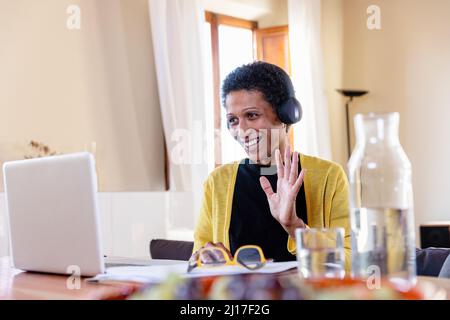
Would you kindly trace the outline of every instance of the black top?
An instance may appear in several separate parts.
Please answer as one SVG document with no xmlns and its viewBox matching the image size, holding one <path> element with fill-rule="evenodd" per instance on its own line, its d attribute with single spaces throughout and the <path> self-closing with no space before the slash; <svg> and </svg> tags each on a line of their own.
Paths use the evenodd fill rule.
<svg viewBox="0 0 450 320">
<path fill-rule="evenodd" d="M 257 245 L 261 247 L 266 258 L 271 258 L 275 261 L 289 261 L 297 259 L 287 249 L 288 234 L 279 223 L 271 214 L 267 197 L 260 184 L 259 177 L 263 176 L 267 177 L 275 193 L 276 192 L 277 180 L 277 171 L 276 166 L 263 166 L 252 163 L 246 158 L 239 166 L 236 178 L 233 200 L 231 218 L 229 232 L 229 237 L 231 253 L 234 255 L 237 249 L 244 245 Z M 307 212 L 304 186 L 302 185 L 296 200 L 296 208 L 297 216 L 302 219 L 305 224 L 307 224 Z M 299 160 L 299 173 L 301 170 L 301 165 Z"/>
</svg>

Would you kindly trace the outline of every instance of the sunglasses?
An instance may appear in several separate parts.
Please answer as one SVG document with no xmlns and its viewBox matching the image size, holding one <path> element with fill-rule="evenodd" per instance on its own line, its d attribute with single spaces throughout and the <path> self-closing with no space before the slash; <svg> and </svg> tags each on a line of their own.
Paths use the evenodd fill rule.
<svg viewBox="0 0 450 320">
<path fill-rule="evenodd" d="M 255 245 L 246 245 L 239 248 L 232 259 L 227 254 L 222 248 L 212 247 L 203 248 L 199 251 L 197 259 L 190 260 L 188 264 L 188 273 L 197 267 L 212 267 L 230 265 L 228 266 L 239 265 L 251 270 L 256 270 L 262 268 L 267 261 L 261 248 Z"/>
</svg>

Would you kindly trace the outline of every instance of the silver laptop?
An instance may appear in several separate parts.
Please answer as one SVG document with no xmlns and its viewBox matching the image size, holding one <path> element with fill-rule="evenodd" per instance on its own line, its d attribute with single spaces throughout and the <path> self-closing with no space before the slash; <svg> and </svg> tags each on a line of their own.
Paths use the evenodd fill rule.
<svg viewBox="0 0 450 320">
<path fill-rule="evenodd" d="M 97 183 L 94 160 L 92 155 L 88 153 L 76 153 L 72 154 L 8 162 L 3 164 L 4 182 L 8 221 L 10 233 L 11 256 L 14 267 L 24 270 L 40 272 L 64 274 L 71 274 L 75 272 L 83 276 L 93 276 L 105 271 L 104 259 L 102 254 L 98 207 L 97 202 Z"/>
</svg>

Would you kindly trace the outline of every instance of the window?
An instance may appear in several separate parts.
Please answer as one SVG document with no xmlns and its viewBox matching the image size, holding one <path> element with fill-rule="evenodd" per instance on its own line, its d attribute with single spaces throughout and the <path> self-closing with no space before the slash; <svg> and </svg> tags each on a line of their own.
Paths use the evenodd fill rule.
<svg viewBox="0 0 450 320">
<path fill-rule="evenodd" d="M 214 106 L 214 108 L 208 108 L 207 113 L 212 110 L 213 114 L 207 114 L 208 119 L 213 119 L 214 127 L 216 134 L 214 141 L 214 160 L 215 166 L 244 158 L 247 156 L 241 146 L 235 142 L 227 130 L 226 123 L 225 111 L 222 107 L 220 93 L 221 85 L 227 74 L 237 67 L 255 60 L 254 39 L 254 30 L 258 27 L 256 22 L 239 19 L 232 17 L 206 12 L 205 17 L 205 43 L 209 48 L 206 58 L 207 74 L 205 78 L 207 87 L 206 90 L 213 94 L 206 93 L 207 106 Z"/>
</svg>

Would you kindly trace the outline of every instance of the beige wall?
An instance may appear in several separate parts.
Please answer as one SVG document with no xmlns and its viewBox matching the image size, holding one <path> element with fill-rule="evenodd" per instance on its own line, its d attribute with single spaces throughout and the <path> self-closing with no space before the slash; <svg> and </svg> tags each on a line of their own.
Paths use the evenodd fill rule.
<svg viewBox="0 0 450 320">
<path fill-rule="evenodd" d="M 258 24 L 259 28 L 267 28 L 271 27 L 278 26 L 288 25 L 288 11 L 287 0 L 269 0 L 271 1 L 266 1 L 269 8 L 270 8 L 270 12 L 258 18 Z"/>
<path fill-rule="evenodd" d="M 450 144 L 447 139 L 450 135 L 450 127 L 448 121 L 450 114 L 450 1 L 446 0 L 344 0 L 344 86 L 350 88 L 362 88 L 370 90 L 370 94 L 354 103 L 354 112 L 383 111 L 400 111 L 400 134 L 401 142 L 413 165 L 416 223 L 433 220 L 450 220 L 450 198 L 447 193 L 450 188 Z M 381 31 L 371 31 L 366 28 L 366 8 L 371 4 L 379 5 L 381 9 L 382 27 Z"/>
<path fill-rule="evenodd" d="M 322 23 L 321 27 L 322 39 L 322 46 L 324 61 L 324 67 L 325 91 L 328 103 L 330 127 L 330 140 L 331 144 L 332 160 L 337 162 L 343 166 L 347 163 L 348 157 L 346 137 L 345 100 L 340 94 L 336 92 L 336 89 L 342 88 L 344 73 L 343 67 L 344 61 L 344 41 L 343 2 L 346 0 L 326 0 L 322 2 Z"/>
<path fill-rule="evenodd" d="M 41 0 L 0 0 L 0 161 L 19 159 L 29 152 L 27 144 L 30 139 L 42 141 L 57 151 L 65 153 L 84 150 L 86 145 L 95 140 L 97 146 L 96 157 L 101 191 L 134 191 L 161 190 L 164 186 L 164 172 L 163 139 L 153 58 L 147 0 Z M 66 28 L 67 8 L 71 4 L 78 4 L 81 9 L 81 30 L 71 31 Z"/>
<path fill-rule="evenodd" d="M 288 24 L 287 6 L 287 0 L 226 0 L 228 1 L 220 0 L 200 0 L 205 10 L 248 20 L 258 21 L 259 28 L 266 28 L 275 26 L 286 25 Z"/>
</svg>

